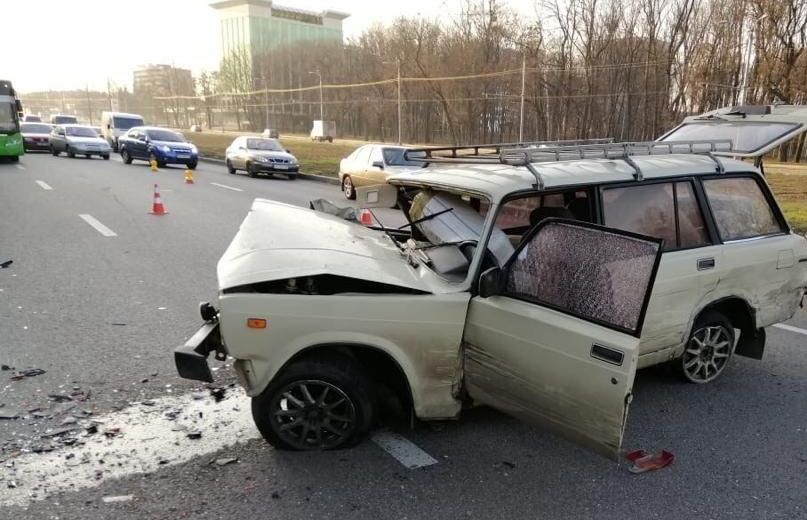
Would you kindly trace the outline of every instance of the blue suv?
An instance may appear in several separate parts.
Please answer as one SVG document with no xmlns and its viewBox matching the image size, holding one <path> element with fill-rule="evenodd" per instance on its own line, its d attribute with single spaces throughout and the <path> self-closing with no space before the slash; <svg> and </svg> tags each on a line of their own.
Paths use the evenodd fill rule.
<svg viewBox="0 0 807 520">
<path fill-rule="evenodd" d="M 195 169 L 198 163 L 198 150 L 195 145 L 187 141 L 182 134 L 168 129 L 151 127 L 134 127 L 118 140 L 119 152 L 124 163 L 129 164 L 135 159 L 148 161 L 155 160 L 158 166 L 162 167 L 168 164 L 181 164 L 190 169 Z"/>
</svg>

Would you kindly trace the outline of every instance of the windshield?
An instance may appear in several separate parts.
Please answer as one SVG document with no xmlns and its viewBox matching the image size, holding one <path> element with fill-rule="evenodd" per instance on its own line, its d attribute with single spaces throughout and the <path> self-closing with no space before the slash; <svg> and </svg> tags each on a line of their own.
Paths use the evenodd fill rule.
<svg viewBox="0 0 807 520">
<path fill-rule="evenodd" d="M 22 133 L 41 134 L 47 134 L 51 132 L 51 126 L 46 124 L 26 123 L 21 125 L 21 129 Z"/>
<path fill-rule="evenodd" d="M 383 148 L 383 153 L 384 161 L 387 165 L 394 166 L 407 166 L 422 167 L 426 165 L 426 163 L 418 161 L 409 160 L 404 157 L 405 148 Z"/>
<path fill-rule="evenodd" d="M 12 102 L 0 102 L 0 132 L 7 133 L 16 133 L 19 129 L 16 108 Z"/>
<path fill-rule="evenodd" d="M 273 151 L 285 151 L 276 140 L 272 139 L 247 139 L 247 148 L 250 150 Z"/>
<path fill-rule="evenodd" d="M 145 123 L 142 118 L 131 117 L 113 116 L 112 127 L 121 130 L 127 130 L 132 128 L 136 126 L 141 126 Z"/>
<path fill-rule="evenodd" d="M 91 128 L 87 127 L 66 127 L 65 131 L 67 136 L 80 137 L 98 137 L 97 132 Z"/>
<path fill-rule="evenodd" d="M 732 150 L 741 153 L 752 153 L 762 149 L 766 145 L 795 130 L 799 125 L 791 123 L 732 121 L 715 121 L 707 122 L 700 122 L 686 123 L 677 128 L 659 140 L 664 141 L 722 140 L 728 139 L 732 140 Z"/>
<path fill-rule="evenodd" d="M 185 142 L 184 137 L 178 133 L 168 130 L 148 130 L 146 133 L 149 139 L 156 141 L 173 142 Z"/>
<path fill-rule="evenodd" d="M 50 119 L 53 124 L 72 124 L 77 122 L 76 117 L 72 116 L 55 116 Z"/>
</svg>

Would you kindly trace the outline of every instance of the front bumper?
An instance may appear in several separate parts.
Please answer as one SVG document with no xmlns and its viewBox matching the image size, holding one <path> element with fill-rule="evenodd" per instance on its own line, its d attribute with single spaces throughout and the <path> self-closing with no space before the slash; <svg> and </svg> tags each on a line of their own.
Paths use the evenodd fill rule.
<svg viewBox="0 0 807 520">
<path fill-rule="evenodd" d="M 49 150 L 49 140 L 35 140 L 24 140 L 23 143 L 24 150 L 28 151 L 31 150 Z"/>
<path fill-rule="evenodd" d="M 299 164 L 289 164 L 267 163 L 256 162 L 251 164 L 252 167 L 255 172 L 286 173 L 298 173 L 299 169 Z"/>
<path fill-rule="evenodd" d="M 198 154 L 178 154 L 175 152 L 170 152 L 156 151 L 152 150 L 152 153 L 158 161 L 167 164 L 182 164 L 186 165 L 198 163 Z"/>
<path fill-rule="evenodd" d="M 90 155 L 107 156 L 111 154 L 111 148 L 91 148 L 72 146 L 74 152 L 79 155 Z"/>
<path fill-rule="evenodd" d="M 210 352 L 216 352 L 216 359 L 227 358 L 221 339 L 218 320 L 213 322 L 207 322 L 199 328 L 195 334 L 187 340 L 185 344 L 174 349 L 175 364 L 180 377 L 212 383 L 213 381 L 212 373 L 208 364 L 207 359 Z"/>
</svg>

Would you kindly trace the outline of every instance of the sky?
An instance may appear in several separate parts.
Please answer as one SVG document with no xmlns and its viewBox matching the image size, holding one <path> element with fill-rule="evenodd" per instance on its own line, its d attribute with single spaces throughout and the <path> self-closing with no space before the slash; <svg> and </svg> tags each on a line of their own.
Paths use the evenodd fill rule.
<svg viewBox="0 0 807 520">
<path fill-rule="evenodd" d="M 14 23 L 2 23 L 3 42 L 19 42 L 16 46 L 4 48 L 0 62 L 0 78 L 9 79 L 20 92 L 87 88 L 105 90 L 108 79 L 114 85 L 131 86 L 132 71 L 138 66 L 150 63 L 165 63 L 191 69 L 196 73 L 217 68 L 220 56 L 217 14 L 209 5 L 211 0 L 3 0 L 3 17 Z M 458 13 L 465 0 L 278 0 L 275 4 L 315 11 L 330 9 L 350 13 L 343 26 L 345 38 L 356 37 L 375 23 L 385 24 L 402 15 L 435 18 Z M 534 13 L 534 0 L 501 0 L 524 14 Z"/>
</svg>

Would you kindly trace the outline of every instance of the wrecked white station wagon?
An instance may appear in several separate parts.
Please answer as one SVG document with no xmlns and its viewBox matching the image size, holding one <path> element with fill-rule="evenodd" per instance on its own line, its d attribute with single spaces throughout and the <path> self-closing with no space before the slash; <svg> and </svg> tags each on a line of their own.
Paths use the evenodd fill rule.
<svg viewBox="0 0 807 520">
<path fill-rule="evenodd" d="M 566 142 L 418 149 L 427 167 L 392 176 L 385 185 L 358 190 L 360 207 L 400 206 L 407 222 L 400 227 L 366 226 L 334 215 L 258 198 L 218 265 L 218 308 L 202 304 L 203 326 L 174 356 L 182 377 L 212 382 L 206 358 L 212 351 L 220 361 L 231 355 L 240 381 L 251 397 L 254 420 L 264 437 L 276 447 L 301 450 L 338 448 L 355 442 L 391 407 L 425 420 L 456 418 L 464 406 L 483 404 L 546 427 L 611 458 L 619 454 L 636 368 L 672 361 L 689 381 L 702 384 L 720 376 L 733 354 L 762 358 L 766 326 L 791 318 L 804 296 L 807 285 L 807 240 L 791 231 L 758 168 L 732 157 L 758 157 L 804 130 L 804 112 L 792 107 L 742 107 L 691 118 L 655 143 Z"/>
</svg>

